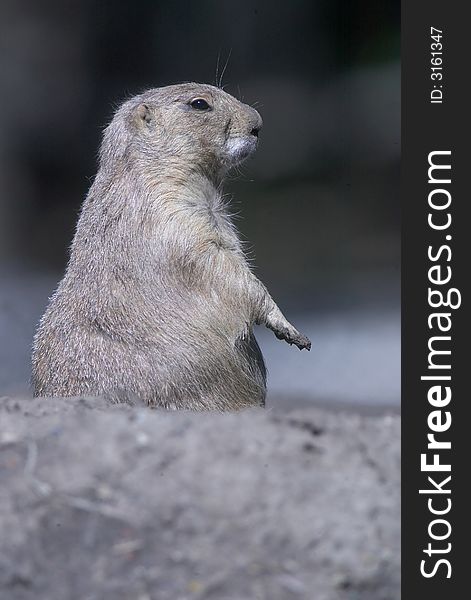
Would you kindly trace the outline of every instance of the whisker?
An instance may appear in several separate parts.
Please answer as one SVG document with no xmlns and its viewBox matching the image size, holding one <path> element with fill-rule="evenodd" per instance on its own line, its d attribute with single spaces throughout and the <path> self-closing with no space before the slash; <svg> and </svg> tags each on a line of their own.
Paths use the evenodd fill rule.
<svg viewBox="0 0 471 600">
<path fill-rule="evenodd" d="M 220 50 L 218 52 L 217 59 L 215 77 L 215 87 L 218 87 L 218 79 L 219 71 L 220 53 L 221 53 Z"/>
<path fill-rule="evenodd" d="M 223 90 L 222 81 L 232 53 L 232 48 L 231 48 L 228 55 L 224 66 L 219 80 L 219 87 Z"/>
</svg>

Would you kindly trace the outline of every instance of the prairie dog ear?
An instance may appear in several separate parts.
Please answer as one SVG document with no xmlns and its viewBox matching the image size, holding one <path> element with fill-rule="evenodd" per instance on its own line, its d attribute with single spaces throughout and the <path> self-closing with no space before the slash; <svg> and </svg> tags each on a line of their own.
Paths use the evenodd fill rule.
<svg viewBox="0 0 471 600">
<path fill-rule="evenodd" d="M 135 113 L 135 117 L 138 125 L 149 125 L 155 120 L 155 116 L 150 107 L 146 103 L 142 103 L 138 105 Z"/>
</svg>

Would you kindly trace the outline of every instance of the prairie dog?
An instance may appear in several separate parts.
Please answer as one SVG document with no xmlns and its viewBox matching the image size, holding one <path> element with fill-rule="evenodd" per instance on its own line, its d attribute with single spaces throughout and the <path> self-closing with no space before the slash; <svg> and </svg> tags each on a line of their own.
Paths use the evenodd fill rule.
<svg viewBox="0 0 471 600">
<path fill-rule="evenodd" d="M 288 322 L 263 285 L 250 270 L 220 190 L 226 173 L 255 151 L 262 120 L 257 111 L 218 88 L 208 85 L 188 83 L 149 90 L 128 100 L 118 109 L 103 136 L 98 173 L 82 206 L 66 271 L 41 320 L 33 343 L 32 378 L 35 396 L 104 395 L 117 402 L 139 400 L 149 405 L 173 409 L 211 409 L 228 410 L 264 404 L 266 392 L 266 370 L 261 352 L 252 331 L 253 324 L 265 324 L 281 339 L 309 350 L 311 342 Z"/>
</svg>

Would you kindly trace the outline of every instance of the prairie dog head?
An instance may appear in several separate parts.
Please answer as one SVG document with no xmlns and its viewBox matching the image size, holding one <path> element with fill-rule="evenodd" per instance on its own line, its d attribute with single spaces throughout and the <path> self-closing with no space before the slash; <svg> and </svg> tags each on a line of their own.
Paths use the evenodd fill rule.
<svg viewBox="0 0 471 600">
<path fill-rule="evenodd" d="M 144 162 L 151 170 L 153 164 L 161 169 L 165 164 L 185 172 L 188 168 L 212 176 L 221 177 L 232 167 L 238 164 L 253 153 L 257 147 L 258 135 L 262 125 L 262 119 L 257 111 L 220 89 L 210 85 L 193 83 L 187 83 L 149 90 L 123 104 L 106 130 L 101 153 L 102 166 L 114 159 L 137 159 L 140 163 Z"/>
</svg>

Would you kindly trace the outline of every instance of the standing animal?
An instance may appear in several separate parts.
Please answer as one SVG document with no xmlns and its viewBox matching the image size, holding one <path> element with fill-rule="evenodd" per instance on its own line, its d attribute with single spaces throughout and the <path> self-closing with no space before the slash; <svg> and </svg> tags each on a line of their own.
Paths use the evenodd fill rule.
<svg viewBox="0 0 471 600">
<path fill-rule="evenodd" d="M 266 368 L 252 329 L 254 324 L 267 325 L 279 339 L 309 350 L 311 342 L 288 322 L 263 285 L 251 271 L 222 195 L 222 183 L 227 172 L 255 151 L 262 122 L 259 112 L 218 88 L 208 85 L 188 83 L 149 90 L 128 100 L 118 109 L 104 134 L 98 172 L 81 209 L 67 269 L 40 322 L 33 344 L 32 379 L 35 396 L 104 395 L 114 401 L 141 401 L 149 405 L 175 409 L 211 409 L 228 410 L 264 404 L 266 392 Z"/>
</svg>

